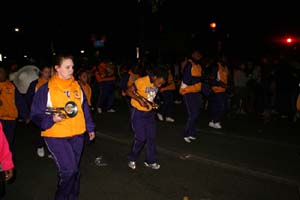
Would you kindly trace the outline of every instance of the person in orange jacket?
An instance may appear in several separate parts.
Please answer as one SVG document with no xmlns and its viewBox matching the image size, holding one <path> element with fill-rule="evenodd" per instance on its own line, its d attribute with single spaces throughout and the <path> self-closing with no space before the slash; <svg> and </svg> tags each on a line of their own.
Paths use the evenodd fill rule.
<svg viewBox="0 0 300 200">
<path fill-rule="evenodd" d="M 2 124 L 4 132 L 8 141 L 11 152 L 14 154 L 13 141 L 14 143 L 15 130 L 17 122 L 17 118 L 19 117 L 23 118 L 26 122 L 27 123 L 29 123 L 30 119 L 29 118 L 29 110 L 27 106 L 25 98 L 22 96 L 17 88 L 12 82 L 8 80 L 6 69 L 4 67 L 0 67 L 0 121 Z"/>
<path fill-rule="evenodd" d="M 210 81 L 211 89 L 212 89 L 212 93 L 209 98 L 209 103 L 210 119 L 211 119 L 208 125 L 208 126 L 216 129 L 220 129 L 222 128 L 221 123 L 221 119 L 223 115 L 227 109 L 227 105 L 228 99 L 226 91 L 228 84 L 229 71 L 225 63 L 218 61 L 211 66 L 212 81 Z"/>
<path fill-rule="evenodd" d="M 80 161 L 84 145 L 84 133 L 88 131 L 89 140 L 93 140 L 95 137 L 95 125 L 92 118 L 86 97 L 79 84 L 73 77 L 73 65 L 74 67 L 73 58 L 71 55 L 59 55 L 56 60 L 55 67 L 56 72 L 47 83 L 42 86 L 37 92 L 34 97 L 31 108 L 31 119 L 42 131 L 42 137 L 44 137 L 46 144 L 54 159 L 58 169 L 59 179 L 56 192 L 55 199 L 60 200 L 60 199 L 77 200 L 79 196 L 80 184 Z M 65 113 L 52 113 L 46 108 L 58 108 L 65 107 L 68 103 L 71 107 L 72 115 L 63 117 L 62 114 L 66 114 L 70 112 L 68 111 Z"/>
<path fill-rule="evenodd" d="M 200 110 L 201 100 L 200 91 L 201 93 L 202 79 L 202 70 L 201 59 L 203 58 L 203 54 L 200 50 L 194 49 L 192 52 L 191 57 L 186 63 L 183 69 L 182 80 L 181 85 L 179 91 L 183 98 L 186 108 L 188 114 L 188 118 L 186 124 L 183 134 L 183 138 L 185 142 L 190 143 L 194 140 L 196 140 L 196 122 L 198 118 Z"/>
<path fill-rule="evenodd" d="M 98 97 L 97 107 L 97 111 L 100 115 L 103 111 L 110 112 L 112 113 L 117 111 L 113 108 L 114 104 L 114 100 L 115 82 L 116 78 L 115 73 L 115 67 L 112 63 L 107 60 L 104 61 L 100 62 L 100 63 L 94 71 L 95 73 L 95 77 L 97 81 L 99 87 L 99 91 L 100 93 Z"/>
</svg>

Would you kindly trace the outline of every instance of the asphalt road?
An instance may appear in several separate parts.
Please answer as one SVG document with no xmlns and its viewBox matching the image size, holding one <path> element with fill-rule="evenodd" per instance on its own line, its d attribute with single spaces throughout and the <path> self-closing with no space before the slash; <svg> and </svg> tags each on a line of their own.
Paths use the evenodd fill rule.
<svg viewBox="0 0 300 200">
<path fill-rule="evenodd" d="M 143 151 L 138 161 L 137 170 L 132 170 L 127 167 L 127 154 L 131 148 L 132 136 L 129 126 L 127 109 L 123 104 L 119 102 L 117 113 L 94 114 L 94 118 L 97 124 L 97 139 L 94 144 L 87 145 L 84 151 L 81 164 L 81 187 L 80 200 L 98 199 L 109 200 L 155 200 L 180 200 L 184 199 L 193 200 L 281 200 L 299 200 L 300 175 L 299 171 L 300 167 L 299 156 L 300 149 L 298 136 L 299 124 L 290 122 L 286 120 L 277 119 L 267 124 L 253 118 L 244 116 L 225 119 L 222 131 L 207 128 L 207 113 L 203 112 L 200 117 L 198 125 L 199 130 L 197 140 L 189 145 L 182 140 L 181 134 L 186 116 L 182 105 L 176 106 L 176 123 L 158 122 L 157 142 L 158 146 L 158 159 L 162 168 L 158 170 L 152 170 L 143 166 L 145 156 Z M 7 185 L 7 193 L 4 200 L 47 200 L 53 199 L 57 181 L 56 167 L 52 159 L 37 157 L 34 146 L 36 139 L 36 131 L 34 127 L 19 123 L 17 131 L 15 144 L 16 152 L 16 167 L 17 173 L 15 181 Z M 101 157 L 101 163 L 105 166 L 96 166 L 95 161 L 96 157 Z"/>
</svg>

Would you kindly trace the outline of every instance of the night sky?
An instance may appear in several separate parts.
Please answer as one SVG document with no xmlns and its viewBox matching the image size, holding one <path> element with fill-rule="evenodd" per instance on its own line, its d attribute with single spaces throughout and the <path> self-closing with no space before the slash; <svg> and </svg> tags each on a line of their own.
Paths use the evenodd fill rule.
<svg viewBox="0 0 300 200">
<path fill-rule="evenodd" d="M 13 55 L 31 54 L 37 57 L 50 53 L 52 43 L 57 51 L 64 50 L 78 53 L 82 49 L 88 49 L 92 47 L 91 38 L 92 33 L 99 37 L 104 33 L 107 38 L 106 46 L 110 48 L 111 52 L 117 56 L 125 52 L 134 52 L 135 47 L 140 44 L 141 38 L 145 39 L 144 44 L 159 44 L 159 39 L 167 40 L 165 47 L 180 49 L 184 45 L 189 48 L 191 42 L 205 46 L 204 42 L 210 38 L 212 33 L 209 27 L 211 21 L 217 21 L 217 28 L 214 34 L 229 41 L 231 48 L 247 52 L 272 45 L 285 35 L 297 35 L 300 28 L 300 15 L 295 5 L 282 2 L 277 4 L 262 5 L 258 3 L 243 2 L 232 4 L 227 2 L 219 3 L 215 1 L 203 2 L 197 1 L 180 1 L 164 0 L 158 13 L 152 13 L 150 4 L 138 5 L 136 1 L 99 1 L 95 4 L 81 2 L 80 4 L 46 4 L 33 6 L 23 5 L 6 8 L 12 11 L 10 15 L 2 13 L 0 48 L 1 53 L 12 56 Z M 21 32 L 17 33 L 13 32 L 14 27 L 19 27 Z M 187 41 L 188 45 L 179 41 Z"/>
</svg>

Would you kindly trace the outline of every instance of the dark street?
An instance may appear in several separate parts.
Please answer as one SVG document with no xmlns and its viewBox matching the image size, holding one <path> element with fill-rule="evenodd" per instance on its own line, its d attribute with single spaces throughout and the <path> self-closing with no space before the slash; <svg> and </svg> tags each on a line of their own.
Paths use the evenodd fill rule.
<svg viewBox="0 0 300 200">
<path fill-rule="evenodd" d="M 143 167 L 144 151 L 138 161 L 136 170 L 131 170 L 127 165 L 127 154 L 131 148 L 132 134 L 129 129 L 126 107 L 119 100 L 118 113 L 93 114 L 97 125 L 97 138 L 95 142 L 86 146 L 81 163 L 81 191 L 80 200 L 101 199 L 150 199 L 163 200 L 167 199 L 174 200 L 180 199 L 199 200 L 218 200 L 222 199 L 235 200 L 261 200 L 280 200 L 299 200 L 300 170 L 300 154 L 299 137 L 296 132 L 300 124 L 291 122 L 286 119 L 276 119 L 268 124 L 264 125 L 256 119 L 250 116 L 244 116 L 237 118 L 227 118 L 224 122 L 224 130 L 216 131 L 207 127 L 207 112 L 202 112 L 198 124 L 199 130 L 197 140 L 189 144 L 184 142 L 181 135 L 186 115 L 182 105 L 176 105 L 176 123 L 158 122 L 157 142 L 158 146 L 158 160 L 162 167 L 158 171 Z M 14 200 L 18 199 L 39 200 L 53 199 L 57 180 L 55 165 L 51 158 L 39 158 L 36 154 L 34 146 L 36 130 L 32 127 L 19 123 L 17 131 L 15 146 L 16 150 L 16 165 L 17 175 L 15 181 L 7 185 L 7 192 L 5 200 Z M 95 164 L 95 158 L 100 156 L 100 167 Z"/>
</svg>

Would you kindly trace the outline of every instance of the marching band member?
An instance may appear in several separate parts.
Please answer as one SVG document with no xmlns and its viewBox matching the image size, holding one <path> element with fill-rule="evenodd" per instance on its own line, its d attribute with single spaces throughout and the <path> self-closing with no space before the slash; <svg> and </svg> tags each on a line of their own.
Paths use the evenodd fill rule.
<svg viewBox="0 0 300 200">
<path fill-rule="evenodd" d="M 216 129 L 221 129 L 222 127 L 220 123 L 222 116 L 226 110 L 227 108 L 227 97 L 226 90 L 228 82 L 229 71 L 227 67 L 224 63 L 218 62 L 216 64 L 211 67 L 212 73 L 212 78 L 213 76 L 211 83 L 210 83 L 212 91 L 213 91 L 209 98 L 209 102 L 210 116 L 211 119 L 209 123 L 209 126 Z"/>
<path fill-rule="evenodd" d="M 157 112 L 157 116 L 160 121 L 163 121 L 165 116 L 165 121 L 168 122 L 173 122 L 175 121 L 173 117 L 174 107 L 174 92 L 176 88 L 174 80 L 170 69 L 168 69 L 168 80 L 166 84 L 162 87 L 159 89 L 160 95 L 162 98 L 163 103 L 159 112 L 158 114 Z"/>
<path fill-rule="evenodd" d="M 183 69 L 183 74 L 182 81 L 179 92 L 183 95 L 183 97 L 186 107 L 188 114 L 188 119 L 184 131 L 184 138 L 185 142 L 190 143 L 191 141 L 196 139 L 196 130 L 195 126 L 199 113 L 201 102 L 200 94 L 201 88 L 201 84 L 202 68 L 200 64 L 200 61 L 203 56 L 199 50 L 194 50 L 192 53 L 192 58 L 188 60 L 186 64 Z"/>
<path fill-rule="evenodd" d="M 127 90 L 127 94 L 131 99 L 132 110 L 131 114 L 131 118 L 132 128 L 134 132 L 134 139 L 131 151 L 128 156 L 128 166 L 132 169 L 136 169 L 136 161 L 145 143 L 146 143 L 146 161 L 144 162 L 145 166 L 149 167 L 153 169 L 158 169 L 161 167 L 157 162 L 155 137 L 156 139 L 156 127 L 155 114 L 152 110 L 153 103 L 159 88 L 166 82 L 168 75 L 167 69 L 160 68 L 156 68 L 148 75 L 140 78 L 136 80 L 132 86 Z"/>
<path fill-rule="evenodd" d="M 16 87 L 12 82 L 8 80 L 7 74 L 6 70 L 2 67 L 0 67 L 0 122 L 2 123 L 3 129 L 9 144 L 10 149 L 14 156 L 13 140 L 14 141 L 15 130 L 17 121 L 15 120 L 20 116 L 27 121 L 25 122 L 29 124 L 29 112 L 25 100 Z"/>
<path fill-rule="evenodd" d="M 31 82 L 29 86 L 27 91 L 26 96 L 27 103 L 29 107 L 30 108 L 35 94 L 40 87 L 46 83 L 47 83 L 51 75 L 51 67 L 44 65 L 41 70 L 40 73 L 40 77 L 37 79 Z M 39 131 L 38 139 L 36 145 L 37 151 L 37 155 L 40 157 L 44 157 L 45 155 L 45 144 L 44 140 L 41 136 L 40 132 Z"/>
<path fill-rule="evenodd" d="M 92 94 L 92 90 L 89 84 L 88 71 L 83 69 L 80 69 L 78 72 L 78 81 L 80 85 L 83 90 L 84 94 L 86 95 L 87 101 L 89 106 L 91 107 L 91 100 Z"/>
<path fill-rule="evenodd" d="M 89 139 L 92 140 L 96 137 L 94 132 L 95 126 L 92 120 L 86 97 L 77 81 L 74 80 L 73 73 L 73 57 L 68 55 L 61 55 L 57 57 L 55 68 L 56 72 L 52 78 L 38 90 L 34 97 L 31 109 L 31 120 L 38 125 L 42 131 L 42 137 L 44 137 L 46 144 L 54 159 L 58 168 L 59 180 L 55 196 L 56 200 L 66 199 L 73 200 L 78 199 L 80 182 L 80 174 L 79 165 L 84 143 L 84 133 L 87 131 L 89 135 Z M 49 107 L 53 108 L 64 107 L 67 102 L 73 102 L 75 107 L 77 106 L 77 112 L 76 116 L 63 118 L 59 112 L 52 115 L 46 113 L 46 108 Z"/>
<path fill-rule="evenodd" d="M 111 63 L 107 61 L 102 61 L 98 66 L 95 71 L 95 75 L 97 82 L 99 86 L 99 91 L 100 93 L 98 99 L 97 107 L 97 111 L 100 115 L 103 111 L 111 112 L 112 113 L 116 111 L 113 109 L 114 103 L 114 98 L 115 82 L 116 78 L 114 70 L 114 65 Z"/>
</svg>

